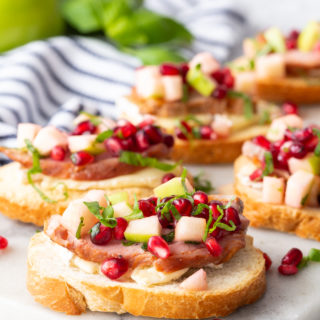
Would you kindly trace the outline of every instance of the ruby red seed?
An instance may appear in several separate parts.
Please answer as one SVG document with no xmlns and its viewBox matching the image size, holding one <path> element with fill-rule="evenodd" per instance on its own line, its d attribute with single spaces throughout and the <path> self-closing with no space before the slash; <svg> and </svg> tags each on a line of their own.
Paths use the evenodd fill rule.
<svg viewBox="0 0 320 320">
<path fill-rule="evenodd" d="M 63 147 L 59 146 L 55 146 L 51 151 L 50 156 L 53 160 L 59 161 L 63 161 L 65 159 L 66 153 L 65 149 Z"/>
<path fill-rule="evenodd" d="M 185 216 L 190 216 L 193 208 L 192 205 L 192 204 L 188 199 L 182 198 L 180 198 L 175 200 L 174 199 L 173 204 L 174 206 L 180 214 L 180 215 Z"/>
<path fill-rule="evenodd" d="M 270 150 L 271 146 L 271 142 L 265 137 L 261 135 L 256 137 L 251 141 L 256 144 L 263 148 L 268 149 L 266 150 Z"/>
<path fill-rule="evenodd" d="M 152 144 L 157 144 L 162 142 L 163 140 L 163 138 L 162 133 L 160 129 L 152 125 L 146 125 L 143 129 L 143 130 L 146 134 L 149 140 Z"/>
<path fill-rule="evenodd" d="M 210 238 L 206 240 L 205 244 L 207 248 L 207 249 L 212 256 L 217 257 L 221 255 L 223 251 L 223 249 L 215 238 Z"/>
<path fill-rule="evenodd" d="M 267 272 L 270 268 L 272 264 L 272 261 L 268 254 L 264 253 L 263 252 L 263 256 L 265 260 L 265 266 Z"/>
<path fill-rule="evenodd" d="M 297 115 L 298 113 L 298 107 L 295 103 L 289 102 L 285 102 L 282 106 L 282 110 L 285 115 L 292 114 L 293 114 Z"/>
<path fill-rule="evenodd" d="M 174 144 L 174 139 L 172 135 L 168 135 L 166 133 L 163 137 L 163 142 L 168 148 L 172 148 Z"/>
<path fill-rule="evenodd" d="M 116 226 L 113 229 L 113 233 L 114 237 L 116 240 L 120 240 L 124 239 L 124 233 L 128 225 L 128 221 L 121 217 L 117 217 L 119 218 L 116 218 L 117 222 Z"/>
<path fill-rule="evenodd" d="M 170 249 L 167 243 L 164 239 L 159 236 L 153 236 L 149 238 L 148 243 L 148 251 L 150 252 L 157 257 L 161 259 L 165 259 L 169 257 L 170 253 Z"/>
<path fill-rule="evenodd" d="M 144 151 L 150 147 L 150 143 L 147 134 L 143 131 L 138 131 L 135 136 L 136 142 L 137 147 L 140 152 Z"/>
<path fill-rule="evenodd" d="M 94 134 L 96 130 L 96 126 L 92 124 L 93 123 L 89 120 L 85 121 L 84 121 L 78 124 L 72 133 L 72 135 L 81 135 L 85 133 Z"/>
<path fill-rule="evenodd" d="M 96 234 L 90 233 L 90 238 L 92 242 L 93 243 L 97 245 L 106 245 L 112 238 L 112 232 L 113 234 L 112 228 L 105 226 L 100 223 L 98 223 L 99 225 L 99 232 Z"/>
<path fill-rule="evenodd" d="M 297 248 L 292 248 L 283 258 L 281 262 L 282 264 L 287 265 L 293 265 L 297 266 L 301 261 L 303 257 L 303 253 Z"/>
<path fill-rule="evenodd" d="M 119 278 L 127 272 L 129 266 L 128 265 L 128 261 L 121 257 L 119 258 L 110 258 L 106 260 L 102 263 L 101 268 L 102 273 L 110 279 L 115 280 Z"/>
<path fill-rule="evenodd" d="M 162 178 L 162 179 L 161 183 L 165 183 L 172 179 L 176 177 L 173 173 L 169 173 L 165 174 Z"/>
<path fill-rule="evenodd" d="M 4 237 L 0 236 L 0 250 L 2 250 L 6 248 L 7 248 L 8 244 L 8 240 Z"/>
<path fill-rule="evenodd" d="M 180 75 L 180 73 L 179 68 L 174 65 L 170 64 L 164 64 L 160 65 L 160 73 L 165 76 L 169 76 Z"/>
<path fill-rule="evenodd" d="M 156 214 L 155 210 L 155 206 L 149 201 L 143 199 L 138 201 L 139 208 L 142 212 L 144 216 L 144 217 L 148 217 Z"/>
<path fill-rule="evenodd" d="M 89 153 L 85 151 L 81 151 L 74 153 L 71 155 L 71 159 L 74 165 L 80 166 L 85 165 L 86 165 L 93 162 L 94 160 L 94 156 L 93 156 Z"/>
<path fill-rule="evenodd" d="M 294 265 L 280 265 L 278 268 L 278 272 L 283 275 L 287 276 L 296 274 L 297 273 L 299 269 Z"/>
<path fill-rule="evenodd" d="M 197 191 L 193 194 L 192 198 L 193 196 L 194 204 L 195 206 L 201 203 L 202 204 L 207 204 L 208 202 L 208 197 L 206 193 L 202 191 Z"/>
<path fill-rule="evenodd" d="M 224 219 L 227 223 L 230 223 L 231 220 L 236 226 L 240 225 L 241 221 L 240 220 L 239 215 L 237 211 L 234 207 L 229 207 L 225 210 L 225 214 Z"/>
</svg>

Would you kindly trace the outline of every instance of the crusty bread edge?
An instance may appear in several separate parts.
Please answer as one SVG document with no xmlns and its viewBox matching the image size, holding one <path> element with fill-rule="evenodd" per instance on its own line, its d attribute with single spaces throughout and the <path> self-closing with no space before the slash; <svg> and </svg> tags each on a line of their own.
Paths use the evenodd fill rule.
<svg viewBox="0 0 320 320">
<path fill-rule="evenodd" d="M 112 312 L 123 313 L 128 312 L 136 316 L 147 316 L 160 318 L 187 319 L 193 319 L 206 318 L 212 316 L 220 317 L 228 315 L 241 306 L 252 303 L 259 299 L 265 291 L 266 284 L 264 260 L 260 251 L 252 246 L 252 240 L 249 236 L 249 246 L 258 253 L 260 253 L 259 262 L 255 271 L 249 281 L 239 286 L 235 287 L 233 291 L 226 294 L 213 293 L 209 291 L 167 291 L 150 288 L 143 289 L 124 286 L 119 283 L 107 286 L 101 286 L 89 284 L 84 281 L 81 282 L 81 290 L 86 290 L 86 295 L 90 294 L 92 296 L 91 301 L 100 301 L 100 304 L 91 305 L 90 310 L 95 311 Z M 27 288 L 37 302 L 56 311 L 63 312 L 67 314 L 74 315 L 80 314 L 84 312 L 88 306 L 84 297 L 84 293 L 75 289 L 68 283 L 68 279 L 60 278 L 51 278 L 45 274 L 42 274 L 34 268 L 32 260 L 28 256 Z M 41 232 L 33 236 L 29 245 L 29 249 L 43 244 Z"/>
<path fill-rule="evenodd" d="M 286 205 L 279 205 L 267 203 L 263 203 L 261 200 L 261 191 L 243 185 L 239 179 L 238 174 L 242 167 L 249 163 L 250 159 L 244 156 L 240 156 L 235 162 L 234 166 L 235 178 L 234 188 L 236 195 L 242 199 L 245 205 L 243 214 L 250 220 L 250 226 L 257 227 L 267 228 L 295 234 L 300 237 L 317 240 L 320 241 L 320 210 L 312 208 L 301 208 L 301 209 L 290 207 Z"/>
</svg>

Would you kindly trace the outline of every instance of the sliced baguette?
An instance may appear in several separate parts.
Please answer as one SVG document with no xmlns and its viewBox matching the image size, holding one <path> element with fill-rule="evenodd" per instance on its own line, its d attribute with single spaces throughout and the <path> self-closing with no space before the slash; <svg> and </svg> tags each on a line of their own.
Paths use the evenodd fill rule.
<svg viewBox="0 0 320 320">
<path fill-rule="evenodd" d="M 315 80 L 311 78 L 300 78 L 289 77 L 282 79 L 261 79 L 257 80 L 256 85 L 256 93 L 259 98 L 269 101 L 282 102 L 289 101 L 300 104 L 314 104 L 320 102 L 320 80 Z"/>
<path fill-rule="evenodd" d="M 262 202 L 262 191 L 250 187 L 243 184 L 239 178 L 238 174 L 243 167 L 249 164 L 251 160 L 244 156 L 240 156 L 235 162 L 234 166 L 235 178 L 234 188 L 236 194 L 244 201 L 245 205 L 243 214 L 250 220 L 250 225 L 254 227 L 268 228 L 295 234 L 301 237 L 320 241 L 320 210 L 316 208 L 306 207 L 299 209 L 287 206 L 288 205 L 278 205 Z"/>
<path fill-rule="evenodd" d="M 140 171 L 141 177 L 138 182 L 135 174 L 132 174 L 132 183 L 125 182 L 121 182 L 114 180 L 111 184 L 109 180 L 107 188 L 102 181 L 96 183 L 92 182 L 72 181 L 63 180 L 68 186 L 67 190 L 68 196 L 66 200 L 63 193 L 63 185 L 59 184 L 61 180 L 45 176 L 38 187 L 48 196 L 53 199 L 58 200 L 56 203 L 46 203 L 25 179 L 25 173 L 18 163 L 13 162 L 0 168 L 0 212 L 11 218 L 41 226 L 48 217 L 54 214 L 62 214 L 71 200 L 83 197 L 90 189 L 101 189 L 106 190 L 106 194 L 115 193 L 121 191 L 126 191 L 129 196 L 129 202 L 133 203 L 135 194 L 138 199 L 147 197 L 153 194 L 153 189 L 161 183 L 161 178 L 166 173 L 158 170 L 157 175 L 152 176 L 151 171 L 147 169 Z M 174 172 L 178 175 L 181 173 L 181 168 L 176 168 Z M 56 188 L 57 184 L 62 189 Z"/>
<path fill-rule="evenodd" d="M 144 287 L 133 282 L 120 282 L 108 280 L 104 275 L 86 273 L 77 268 L 71 268 L 59 250 L 67 250 L 55 244 L 42 232 L 33 236 L 29 245 L 28 256 L 27 288 L 37 302 L 54 310 L 74 315 L 83 313 L 88 309 L 94 311 L 123 313 L 128 312 L 136 316 L 143 316 L 188 319 L 226 316 L 241 306 L 252 303 L 261 297 L 265 290 L 266 285 L 265 272 L 265 262 L 261 252 L 252 246 L 252 238 L 248 237 L 246 248 L 239 251 L 229 262 L 225 263 L 221 269 L 206 268 L 209 288 L 207 291 L 185 291 L 178 288 L 180 280 L 163 285 L 158 285 L 151 287 Z"/>
<path fill-rule="evenodd" d="M 197 163 L 201 164 L 222 163 L 232 163 L 241 153 L 242 144 L 247 140 L 259 135 L 266 135 L 269 126 L 263 125 L 256 125 L 234 133 L 229 138 L 214 140 L 194 140 L 188 141 L 176 139 L 171 155 L 172 159 L 176 161 L 181 160 L 185 163 Z"/>
</svg>

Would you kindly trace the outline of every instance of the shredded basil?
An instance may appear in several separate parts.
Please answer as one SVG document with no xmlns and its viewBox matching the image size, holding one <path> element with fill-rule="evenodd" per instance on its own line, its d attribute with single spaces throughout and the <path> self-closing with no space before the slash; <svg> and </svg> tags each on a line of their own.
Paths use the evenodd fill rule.
<svg viewBox="0 0 320 320">
<path fill-rule="evenodd" d="M 315 262 L 320 262 L 320 250 L 318 249 L 313 248 L 309 250 L 308 256 L 309 260 Z"/>
<path fill-rule="evenodd" d="M 174 240 L 175 234 L 174 230 L 172 231 L 167 234 L 160 236 L 168 243 L 170 243 Z"/>
<path fill-rule="evenodd" d="M 84 217 L 82 217 L 84 216 L 80 217 L 80 221 L 76 232 L 76 238 L 79 239 L 81 238 L 81 230 L 84 225 Z"/>
<path fill-rule="evenodd" d="M 143 244 L 142 242 L 141 248 L 142 250 L 147 251 L 148 249 L 148 245 L 145 241 Z"/>
<path fill-rule="evenodd" d="M 184 84 L 183 87 L 183 93 L 182 102 L 187 102 L 189 99 L 189 86 L 186 84 Z"/>
<path fill-rule="evenodd" d="M 192 241 L 185 241 L 185 244 L 189 244 L 198 245 L 202 242 Z"/>
<path fill-rule="evenodd" d="M 198 127 L 193 127 L 192 129 L 192 133 L 193 137 L 197 139 L 201 139 L 201 137 L 200 128 Z"/>
<path fill-rule="evenodd" d="M 202 177 L 204 174 L 203 170 L 202 172 L 201 172 L 197 175 L 193 177 L 194 185 L 196 191 L 200 190 L 206 193 L 208 193 L 214 190 L 214 189 L 210 181 L 206 179 L 203 179 Z"/>
<path fill-rule="evenodd" d="M 182 162 L 171 164 L 159 161 L 158 159 L 150 157 L 145 157 L 138 153 L 130 151 L 122 151 L 120 155 L 119 161 L 123 163 L 132 164 L 130 165 L 146 167 L 151 167 L 159 169 L 163 171 L 170 171 L 176 168 Z"/>
<path fill-rule="evenodd" d="M 200 125 L 203 125 L 203 122 L 198 119 L 198 118 L 191 114 L 188 114 L 184 119 L 184 121 L 188 121 L 191 120 Z"/>
<path fill-rule="evenodd" d="M 245 93 L 233 90 L 228 90 L 227 95 L 232 98 L 239 98 L 243 99 L 244 103 L 244 115 L 246 119 L 252 119 L 253 115 L 253 104 L 251 98 L 246 94 Z"/>
<path fill-rule="evenodd" d="M 271 152 L 267 151 L 264 155 L 265 163 L 265 168 L 264 168 L 262 173 L 262 177 L 270 175 L 274 170 L 273 160 L 273 156 L 272 156 Z"/>
<path fill-rule="evenodd" d="M 50 203 L 56 203 L 56 201 L 52 199 L 51 199 L 41 190 L 35 184 L 32 178 L 32 175 L 39 173 L 43 172 L 42 171 L 40 164 L 40 155 L 37 149 L 34 147 L 29 139 L 25 139 L 25 143 L 28 151 L 32 154 L 33 166 L 27 172 L 27 176 L 28 182 L 44 201 Z"/>
<path fill-rule="evenodd" d="M 134 204 L 132 213 L 129 215 L 124 217 L 127 221 L 139 219 L 144 218 L 143 213 L 139 208 L 139 204 L 136 195 L 134 195 Z"/>
<path fill-rule="evenodd" d="M 109 206 L 105 208 L 104 207 L 100 207 L 99 203 L 96 201 L 92 201 L 94 202 L 84 202 L 85 206 L 86 205 L 90 212 L 94 214 L 99 220 L 102 224 L 108 227 L 113 228 L 117 225 L 117 221 L 114 217 L 114 211 L 112 206 Z"/>
<path fill-rule="evenodd" d="M 270 111 L 268 110 L 263 110 L 260 120 L 259 119 L 259 124 L 263 125 L 266 124 L 270 123 L 271 122 L 271 118 Z"/>
<path fill-rule="evenodd" d="M 122 244 L 125 246 L 130 246 L 135 244 L 138 242 L 130 241 L 122 241 Z"/>
<path fill-rule="evenodd" d="M 113 131 L 110 129 L 105 131 L 104 131 L 97 136 L 95 142 L 100 143 L 104 142 L 105 140 L 109 138 L 113 135 Z"/>
</svg>

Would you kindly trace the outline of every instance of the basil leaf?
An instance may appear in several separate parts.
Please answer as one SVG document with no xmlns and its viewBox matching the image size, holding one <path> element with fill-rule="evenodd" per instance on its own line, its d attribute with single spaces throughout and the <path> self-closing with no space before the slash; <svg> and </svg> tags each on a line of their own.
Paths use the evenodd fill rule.
<svg viewBox="0 0 320 320">
<path fill-rule="evenodd" d="M 134 195 L 134 204 L 132 213 L 129 215 L 124 217 L 127 221 L 139 219 L 143 218 L 143 212 L 140 210 L 136 195 Z"/>
<path fill-rule="evenodd" d="M 203 210 L 204 209 L 206 208 L 209 209 L 209 206 L 207 204 L 201 203 L 199 204 L 198 204 L 196 208 L 192 213 L 193 216 L 199 215 Z"/>
<path fill-rule="evenodd" d="M 170 210 L 173 216 L 177 221 L 180 220 L 181 216 L 179 212 L 173 204 L 172 203 Z"/>
<path fill-rule="evenodd" d="M 201 139 L 201 137 L 200 128 L 198 127 L 193 127 L 192 130 L 192 134 L 195 139 Z"/>
<path fill-rule="evenodd" d="M 264 155 L 265 163 L 265 167 L 262 173 L 263 178 L 265 176 L 266 176 L 270 175 L 274 170 L 273 160 L 273 156 L 272 156 L 271 152 L 267 151 Z"/>
<path fill-rule="evenodd" d="M 193 115 L 192 114 L 188 114 L 184 119 L 185 121 L 189 121 L 191 120 L 200 125 L 203 125 L 203 122 L 201 121 Z"/>
<path fill-rule="evenodd" d="M 95 215 L 98 220 L 105 226 L 112 228 L 116 227 L 117 222 L 115 218 L 113 216 L 113 208 L 110 206 L 106 207 L 108 208 L 101 207 L 97 201 L 92 201 L 94 202 L 83 202 L 87 207 L 91 213 Z"/>
<path fill-rule="evenodd" d="M 132 164 L 130 165 L 145 167 L 151 167 L 159 169 L 163 171 L 170 171 L 177 167 L 180 163 L 170 164 L 162 162 L 155 158 L 147 157 L 142 156 L 140 153 L 138 153 L 130 151 L 122 151 L 120 155 L 119 161 L 123 163 Z"/>
<path fill-rule="evenodd" d="M 192 241 L 185 241 L 185 244 L 189 244 L 198 245 L 202 242 Z"/>
<path fill-rule="evenodd" d="M 309 260 L 315 262 L 320 262 L 320 250 L 318 249 L 313 248 L 309 250 L 308 256 Z"/>
<path fill-rule="evenodd" d="M 253 116 L 253 104 L 251 99 L 247 94 L 233 90 L 228 90 L 227 95 L 232 98 L 239 98 L 243 99 L 244 105 L 244 115 L 246 119 L 251 119 Z"/>
<path fill-rule="evenodd" d="M 169 233 L 161 236 L 167 243 L 170 243 L 174 240 L 175 234 L 174 230 Z"/>
<path fill-rule="evenodd" d="M 147 251 L 148 249 L 148 243 L 144 242 L 143 244 L 142 242 L 141 248 L 142 250 Z"/>
<path fill-rule="evenodd" d="M 105 140 L 109 138 L 113 135 L 113 131 L 110 129 L 105 131 L 104 131 L 97 136 L 95 141 L 99 143 L 101 143 L 105 141 Z"/>
<path fill-rule="evenodd" d="M 209 206 L 209 217 L 206 225 L 204 237 L 203 235 L 203 241 L 205 242 L 208 236 L 210 226 L 213 220 L 213 213 L 211 208 Z"/>
<path fill-rule="evenodd" d="M 216 227 L 218 227 L 227 231 L 234 231 L 236 230 L 236 226 L 232 220 L 231 220 L 228 222 L 232 225 L 230 226 L 224 223 L 218 222 L 216 225 Z"/>
<path fill-rule="evenodd" d="M 224 212 L 222 207 L 219 205 L 217 205 L 217 210 L 218 210 L 220 214 L 216 221 L 215 222 L 212 227 L 209 231 L 209 233 L 212 233 L 217 227 L 217 225 L 223 217 L 224 216 Z"/>
<path fill-rule="evenodd" d="M 122 244 L 125 246 L 130 246 L 136 244 L 136 242 L 132 241 L 122 241 Z"/>
<path fill-rule="evenodd" d="M 76 232 L 76 238 L 79 239 L 81 238 L 81 230 L 84 225 L 84 217 L 80 217 L 80 221 Z"/>
<path fill-rule="evenodd" d="M 206 193 L 208 193 L 214 190 L 214 189 L 210 181 L 206 179 L 203 179 L 202 177 L 204 173 L 203 174 L 203 171 L 197 175 L 193 177 L 194 186 L 196 191 L 200 190 Z"/>
</svg>

